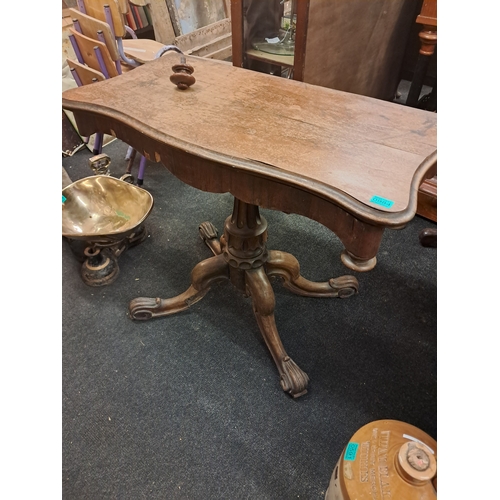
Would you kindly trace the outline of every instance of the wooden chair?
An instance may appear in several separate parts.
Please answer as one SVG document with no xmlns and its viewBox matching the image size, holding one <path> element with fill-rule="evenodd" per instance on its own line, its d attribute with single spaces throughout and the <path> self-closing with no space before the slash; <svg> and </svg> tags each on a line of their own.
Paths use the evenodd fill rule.
<svg viewBox="0 0 500 500">
<path fill-rule="evenodd" d="M 87 66 L 103 74 L 106 79 L 114 77 L 120 74 L 117 69 L 116 64 L 113 60 L 105 43 L 85 35 L 73 28 L 69 28 L 70 35 L 69 36 L 71 42 L 79 63 Z"/>
<path fill-rule="evenodd" d="M 93 70 L 102 74 L 106 79 L 117 76 L 128 70 L 153 60 L 169 50 L 175 50 L 182 53 L 179 47 L 166 45 L 152 40 L 137 39 L 136 34 L 124 23 L 124 17 L 127 12 L 128 4 L 127 0 L 78 0 L 79 10 L 73 8 L 69 9 L 73 22 L 73 27 L 70 31 L 70 39 L 78 59 L 79 65 L 86 65 Z M 132 181 L 131 171 L 137 152 L 129 146 L 126 157 L 128 164 L 126 172 Z M 147 161 L 144 156 L 140 155 L 139 169 L 137 177 L 137 184 L 142 186 Z M 127 34 L 131 35 L 132 39 L 124 39 Z M 72 61 L 73 67 L 77 63 Z"/>
<path fill-rule="evenodd" d="M 73 17 L 74 27 L 69 29 L 70 33 L 69 37 L 78 61 L 68 58 L 66 59 L 72 75 L 78 86 L 85 85 L 117 76 L 122 73 L 119 59 L 113 60 L 113 56 L 108 49 L 102 30 L 91 31 L 95 28 L 104 27 L 92 23 L 92 19 L 87 16 L 88 20 L 80 17 L 81 23 L 77 17 Z M 130 182 L 134 181 L 131 171 L 136 154 L 135 150 L 130 147 L 126 157 L 128 164 L 127 169 L 122 179 Z M 94 155 L 102 154 L 103 138 L 101 133 L 96 133 L 93 149 Z M 142 186 L 146 162 L 146 158 L 141 155 L 137 184 Z M 90 35 L 94 35 L 95 39 L 82 34 L 82 26 L 85 26 L 86 32 Z M 108 39 L 110 33 L 109 28 L 103 32 L 108 34 Z"/>
<path fill-rule="evenodd" d="M 106 79 L 104 75 L 100 72 L 93 69 L 85 65 L 73 60 L 68 58 L 67 61 L 71 72 L 78 86 L 86 85 L 92 83 L 96 81 L 101 81 Z"/>
<path fill-rule="evenodd" d="M 81 34 L 95 41 L 105 45 L 110 58 L 112 60 L 118 74 L 121 74 L 123 70 L 120 56 L 113 33 L 109 24 L 85 14 L 71 7 L 69 10 L 73 24 L 73 29 L 77 31 Z"/>
<path fill-rule="evenodd" d="M 160 42 L 148 39 L 138 39 L 132 29 L 127 26 L 124 19 L 128 11 L 128 3 L 124 0 L 79 0 L 79 6 L 80 14 L 84 14 L 102 22 L 107 23 L 110 28 L 121 61 L 133 67 L 149 62 L 159 57 L 165 52 L 169 50 L 176 50 L 181 53 L 180 49 L 173 45 L 166 45 Z M 126 38 L 128 34 L 132 38 Z"/>
<path fill-rule="evenodd" d="M 73 78 L 79 87 L 85 85 L 106 79 L 102 73 L 69 58 L 66 59 Z M 104 139 L 103 134 L 96 132 L 93 147 L 93 153 L 97 155 L 101 153 Z M 83 138 L 84 143 L 88 145 L 90 137 Z"/>
</svg>

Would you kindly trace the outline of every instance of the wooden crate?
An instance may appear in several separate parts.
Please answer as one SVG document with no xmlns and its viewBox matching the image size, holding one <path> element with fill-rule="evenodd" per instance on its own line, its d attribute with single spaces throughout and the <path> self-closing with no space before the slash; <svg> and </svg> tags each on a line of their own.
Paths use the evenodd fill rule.
<svg viewBox="0 0 500 500">
<path fill-rule="evenodd" d="M 420 187 L 418 193 L 417 214 L 433 221 L 437 223 L 437 176 L 425 180 Z"/>
</svg>

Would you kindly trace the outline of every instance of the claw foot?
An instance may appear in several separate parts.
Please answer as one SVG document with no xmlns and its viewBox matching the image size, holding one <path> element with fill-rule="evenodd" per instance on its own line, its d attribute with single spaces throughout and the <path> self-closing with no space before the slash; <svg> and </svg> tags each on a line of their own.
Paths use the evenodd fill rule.
<svg viewBox="0 0 500 500">
<path fill-rule="evenodd" d="M 160 298 L 154 298 L 140 297 L 132 300 L 129 305 L 129 312 L 132 319 L 141 320 L 146 320 L 150 319 L 155 315 L 155 311 L 159 309 L 161 300 Z"/>
<path fill-rule="evenodd" d="M 280 372 L 280 383 L 283 390 L 295 398 L 297 398 L 307 393 L 307 387 L 309 380 L 309 378 L 305 372 L 303 372 L 289 356 L 285 356 L 282 361 Z"/>
</svg>

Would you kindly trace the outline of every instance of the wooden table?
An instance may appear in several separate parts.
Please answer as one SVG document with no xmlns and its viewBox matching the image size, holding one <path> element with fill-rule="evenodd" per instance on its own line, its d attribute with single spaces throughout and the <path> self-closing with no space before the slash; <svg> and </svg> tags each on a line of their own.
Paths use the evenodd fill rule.
<svg viewBox="0 0 500 500">
<path fill-rule="evenodd" d="M 179 54 L 167 53 L 162 57 L 120 77 L 63 92 L 63 108 L 73 111 L 81 135 L 87 136 L 97 131 L 114 135 L 144 154 L 150 160 L 163 163 L 175 176 L 195 188 L 214 193 L 230 192 L 234 197 L 234 212 L 228 217 L 220 241 L 213 225 L 207 222 L 200 225 L 200 234 L 215 255 L 196 265 L 191 274 L 191 285 L 183 294 L 169 299 L 139 297 L 131 301 L 129 309 L 132 319 L 142 320 L 169 315 L 188 308 L 206 294 L 214 281 L 229 280 L 240 290 L 251 297 L 257 322 L 278 369 L 283 390 L 295 397 L 307 392 L 308 377 L 288 356 L 281 342 L 274 319 L 275 298 L 268 276 L 280 276 L 287 288 L 300 295 L 318 297 L 347 297 L 357 292 L 358 283 L 355 277 L 345 276 L 320 283 L 312 282 L 301 276 L 298 262 L 291 254 L 266 248 L 267 224 L 258 207 L 303 215 L 322 223 L 337 235 L 346 247 L 341 257 L 346 266 L 357 271 L 368 271 L 375 266 L 377 253 L 385 228 L 401 228 L 415 216 L 419 184 L 436 173 L 436 115 L 425 111 L 238 68 L 221 61 L 192 57 L 186 59 L 195 69 L 196 84 L 182 91 L 169 80 L 172 65 L 179 63 Z"/>
</svg>

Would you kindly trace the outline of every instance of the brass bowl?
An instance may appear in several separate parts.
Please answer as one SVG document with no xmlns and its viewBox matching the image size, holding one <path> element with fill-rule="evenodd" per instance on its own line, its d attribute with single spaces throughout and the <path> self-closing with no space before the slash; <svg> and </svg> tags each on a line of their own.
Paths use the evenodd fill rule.
<svg viewBox="0 0 500 500">
<path fill-rule="evenodd" d="M 131 236 L 148 216 L 153 206 L 153 197 L 148 191 L 118 179 L 105 175 L 98 175 L 81 179 L 69 185 L 62 190 L 62 194 L 66 199 L 62 206 L 62 235 L 67 238 L 75 240 L 85 240 L 92 244 L 110 245 Z"/>
</svg>

